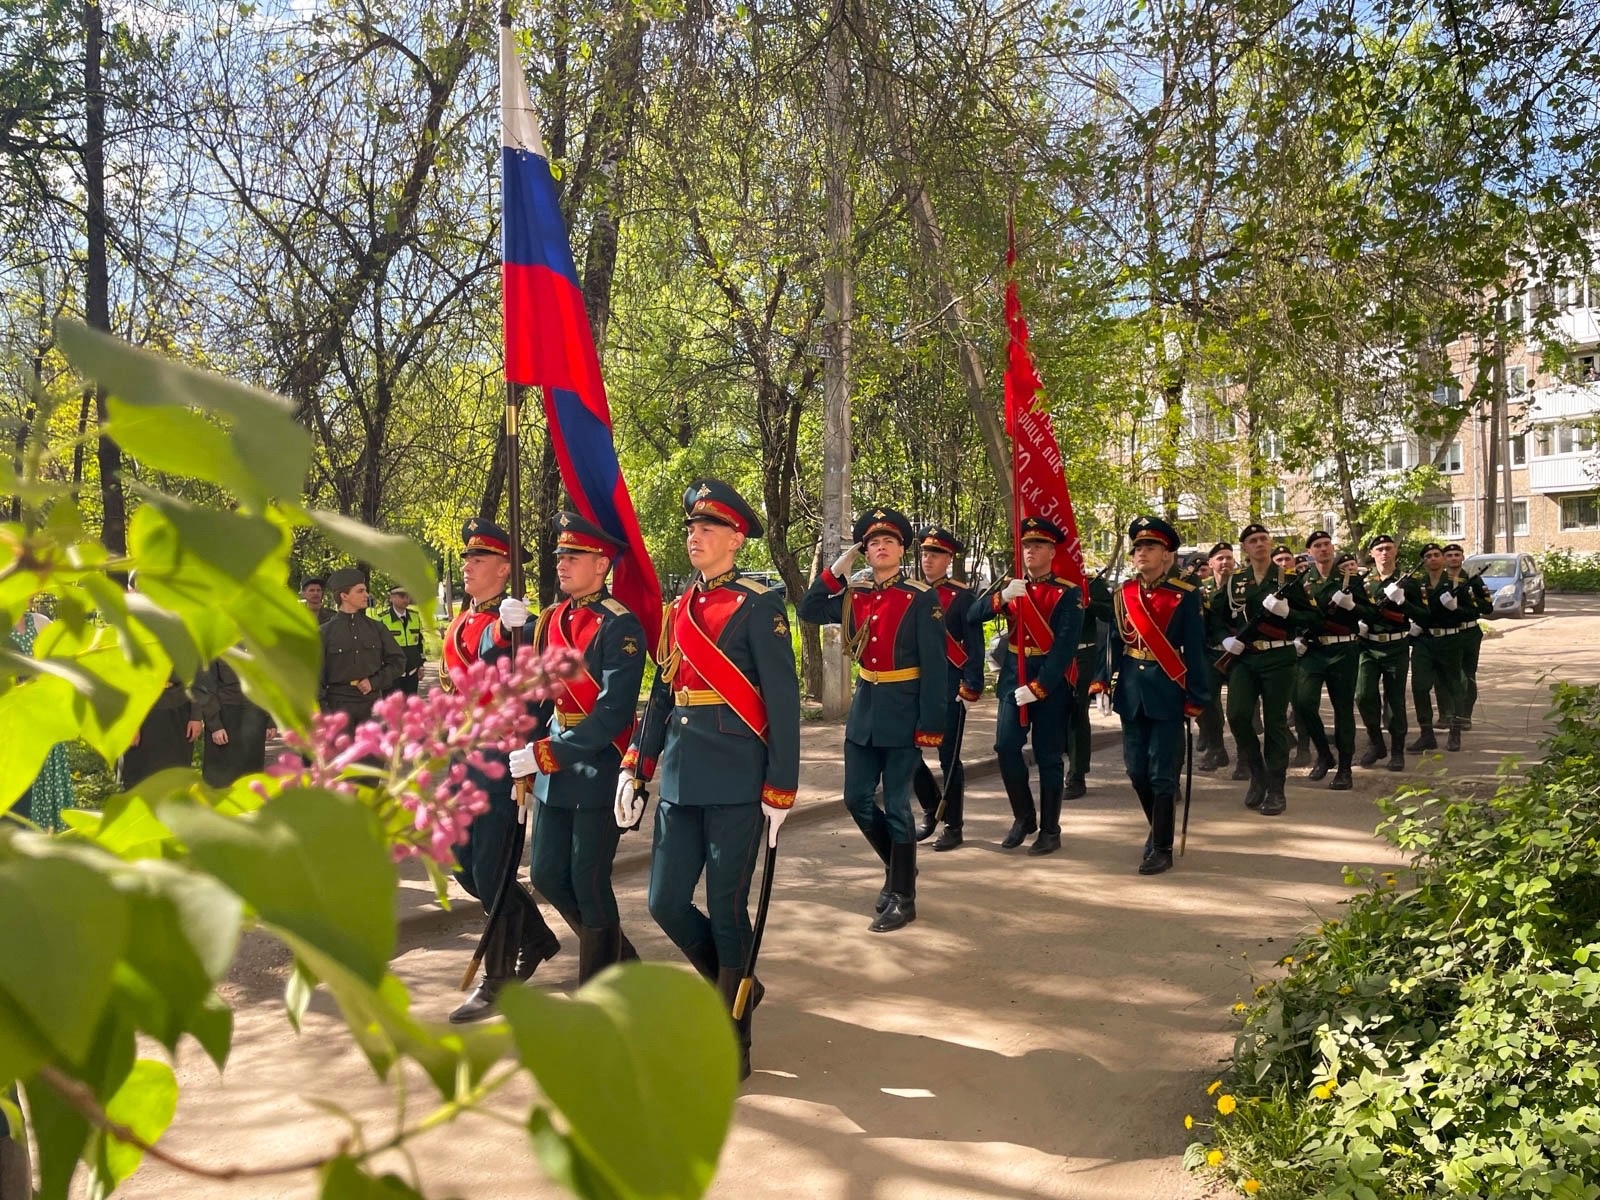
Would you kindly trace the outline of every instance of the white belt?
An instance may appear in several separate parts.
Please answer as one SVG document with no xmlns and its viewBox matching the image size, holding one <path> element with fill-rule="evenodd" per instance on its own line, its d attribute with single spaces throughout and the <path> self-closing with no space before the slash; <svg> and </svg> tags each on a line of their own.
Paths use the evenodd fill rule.
<svg viewBox="0 0 1600 1200">
<path fill-rule="evenodd" d="M 1080 642 L 1077 647 L 1078 650 L 1093 649 L 1097 648 L 1098 644 L 1097 641 L 1090 640 L 1092 641 Z"/>
<path fill-rule="evenodd" d="M 1290 646 L 1293 642 L 1290 640 L 1257 640 L 1248 643 L 1249 648 L 1259 651 L 1263 651 Z"/>
<path fill-rule="evenodd" d="M 1400 640 L 1409 636 L 1408 632 L 1403 631 L 1399 632 L 1382 634 L 1374 634 L 1370 633 L 1362 635 L 1366 640 L 1378 643 L 1386 643 Z"/>
<path fill-rule="evenodd" d="M 1435 637 L 1456 635 L 1461 632 L 1461 627 L 1435 628 L 1427 630 L 1428 634 Z"/>
<path fill-rule="evenodd" d="M 1328 636 L 1318 636 L 1315 641 L 1315 646 L 1322 646 L 1335 645 L 1353 642 L 1358 640 L 1358 635 L 1352 634 L 1348 635 Z"/>
</svg>

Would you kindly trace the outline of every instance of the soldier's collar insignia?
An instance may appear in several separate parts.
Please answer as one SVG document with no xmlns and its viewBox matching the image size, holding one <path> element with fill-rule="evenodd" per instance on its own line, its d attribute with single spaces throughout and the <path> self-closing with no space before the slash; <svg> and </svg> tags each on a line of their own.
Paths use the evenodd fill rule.
<svg viewBox="0 0 1600 1200">
<path fill-rule="evenodd" d="M 736 568 L 717 576 L 703 580 L 700 586 L 702 591 L 708 591 L 721 586 L 736 578 L 739 573 Z"/>
</svg>

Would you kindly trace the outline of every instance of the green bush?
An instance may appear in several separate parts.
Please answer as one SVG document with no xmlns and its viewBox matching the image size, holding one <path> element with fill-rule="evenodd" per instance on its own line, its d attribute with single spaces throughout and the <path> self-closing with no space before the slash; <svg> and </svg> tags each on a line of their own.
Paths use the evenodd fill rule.
<svg viewBox="0 0 1600 1200">
<path fill-rule="evenodd" d="M 1600 592 L 1600 553 L 1577 553 L 1569 548 L 1549 549 L 1538 556 L 1538 563 L 1544 575 L 1547 589 L 1559 592 Z"/>
<path fill-rule="evenodd" d="M 1343 915 L 1304 938 L 1284 960 L 1286 977 L 1261 987 L 1245 1013 L 1227 1082 L 1215 1084 L 1211 1141 L 1191 1144 L 1185 1161 L 1222 1172 L 1248 1193 L 1265 1197 L 1597 1197 L 1600 1177 L 1600 870 L 1600 685 L 1554 687 L 1555 732 L 1544 742 L 1545 760 L 1517 779 L 1508 761 L 1494 796 L 1484 799 L 1409 789 L 1384 802 L 1380 834 L 1413 856 L 1407 877 L 1347 873 L 1347 881 L 1364 886 Z"/>
</svg>

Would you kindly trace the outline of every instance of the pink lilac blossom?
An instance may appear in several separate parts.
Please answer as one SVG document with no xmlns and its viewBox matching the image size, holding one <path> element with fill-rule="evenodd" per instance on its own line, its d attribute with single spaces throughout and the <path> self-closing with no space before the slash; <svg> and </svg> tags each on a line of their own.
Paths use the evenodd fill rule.
<svg viewBox="0 0 1600 1200">
<path fill-rule="evenodd" d="M 570 648 L 552 648 L 541 655 L 524 646 L 515 657 L 477 663 L 452 676 L 453 690 L 435 689 L 424 697 L 394 693 L 377 702 L 370 718 L 349 731 L 346 713 L 316 714 L 307 737 L 291 731 L 284 740 L 294 753 L 285 754 L 268 771 L 286 784 L 334 790 L 374 805 L 389 832 L 395 861 L 425 855 L 443 867 L 454 863 L 454 848 L 465 841 L 472 821 L 489 807 L 488 795 L 469 772 L 493 781 L 505 777 L 504 756 L 524 745 L 535 723 L 528 705 L 555 697 L 582 661 Z"/>
</svg>

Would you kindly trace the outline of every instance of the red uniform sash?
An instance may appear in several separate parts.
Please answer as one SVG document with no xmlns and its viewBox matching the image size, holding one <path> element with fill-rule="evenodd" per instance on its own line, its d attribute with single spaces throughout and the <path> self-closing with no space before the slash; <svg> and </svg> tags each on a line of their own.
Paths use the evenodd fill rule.
<svg viewBox="0 0 1600 1200">
<path fill-rule="evenodd" d="M 765 741 L 768 725 L 767 709 L 759 690 L 727 657 L 695 619 L 691 606 L 680 599 L 673 627 L 677 648 L 694 672 L 713 689 L 757 737 Z"/>
<path fill-rule="evenodd" d="M 586 658 L 577 672 L 565 680 L 565 692 L 563 698 L 571 701 L 573 706 L 586 717 L 592 713 L 599 699 L 601 688 L 588 669 Z M 586 653 L 587 643 L 581 647 L 570 640 L 562 627 L 562 618 L 571 608 L 571 600 L 565 600 L 557 608 L 546 625 L 548 645 L 576 650 L 581 654 Z M 626 754 L 635 723 L 631 721 L 612 741 L 620 753 Z M 590 641 L 598 634 L 601 618 L 597 615 Z M 563 707 L 558 699 L 556 707 L 559 711 Z"/>
<path fill-rule="evenodd" d="M 1053 646 L 1054 636 L 1047 615 L 1040 610 L 1033 594 L 1029 589 L 1012 602 L 1011 609 L 1016 616 L 1028 643 L 1047 655 Z M 1058 592 L 1057 603 L 1061 599 Z"/>
<path fill-rule="evenodd" d="M 1166 637 L 1165 628 L 1176 609 L 1176 602 L 1171 603 L 1160 622 L 1148 605 L 1139 581 L 1136 577 L 1122 584 L 1122 599 L 1129 623 L 1138 637 L 1172 681 L 1180 687 L 1185 687 L 1187 669 L 1183 659 Z"/>
<path fill-rule="evenodd" d="M 946 623 L 945 634 L 946 657 L 951 666 L 959 671 L 964 669 L 969 657 L 966 648 L 963 643 L 952 635 Z M 937 587 L 941 605 L 947 615 L 950 611 L 958 589 L 942 584 Z"/>
</svg>

